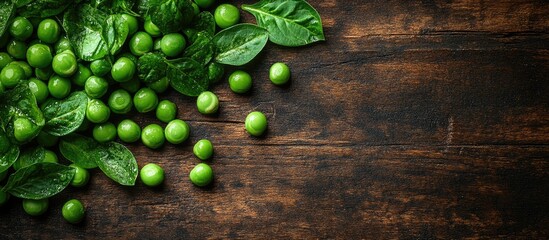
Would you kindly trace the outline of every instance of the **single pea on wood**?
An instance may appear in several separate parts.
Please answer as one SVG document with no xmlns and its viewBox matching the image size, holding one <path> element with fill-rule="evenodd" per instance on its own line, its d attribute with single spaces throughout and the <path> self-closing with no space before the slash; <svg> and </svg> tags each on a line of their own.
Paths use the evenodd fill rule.
<svg viewBox="0 0 549 240">
<path fill-rule="evenodd" d="M 212 168 L 208 165 L 204 163 L 199 163 L 192 169 L 189 175 L 189 177 L 192 183 L 197 186 L 202 187 L 209 185 L 213 180 L 214 176 Z"/>
<path fill-rule="evenodd" d="M 256 111 L 249 113 L 245 121 L 245 128 L 248 133 L 253 136 L 260 136 L 264 134 L 264 133 L 267 129 L 267 118 L 262 112 Z"/>
</svg>

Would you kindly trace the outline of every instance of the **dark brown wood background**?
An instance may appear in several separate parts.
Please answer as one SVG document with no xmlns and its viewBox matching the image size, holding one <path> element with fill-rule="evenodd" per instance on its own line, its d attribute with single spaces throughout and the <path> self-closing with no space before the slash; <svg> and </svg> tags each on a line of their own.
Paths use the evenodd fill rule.
<svg viewBox="0 0 549 240">
<path fill-rule="evenodd" d="M 502 238 L 549 239 L 549 3 L 545 1 L 521 0 L 485 1 L 481 0 L 369 1 L 311 0 L 322 16 L 327 41 L 302 48 L 284 48 L 269 44 L 263 54 L 246 68 L 255 79 L 252 94 L 240 95 L 232 93 L 225 82 L 213 88 L 221 100 L 220 115 L 206 118 L 196 111 L 194 100 L 171 92 L 165 97 L 176 101 L 180 117 L 192 126 L 191 140 L 179 146 L 167 145 L 159 151 L 151 151 L 140 144 L 128 145 L 136 155 L 140 166 L 152 162 L 160 164 L 166 171 L 165 185 L 159 189 L 146 188 L 140 181 L 135 187 L 120 187 L 94 169 L 89 187 L 82 189 L 70 188 L 52 199 L 50 208 L 44 217 L 34 218 L 23 213 L 20 200 L 12 198 L 0 213 L 0 238 L 181 238 L 285 238 L 308 239 L 313 238 L 364 239 Z M 211 188 L 201 189 L 193 186 L 186 177 L 194 165 L 200 162 L 192 153 L 192 144 L 202 138 L 211 139 L 215 146 L 215 156 L 211 164 L 217 176 Z M 252 109 L 265 112 L 269 120 L 269 131 L 264 139 L 249 137 L 244 130 L 244 118 Z M 61 205 L 70 198 L 80 198 L 88 208 L 85 222 L 75 226 L 65 223 L 60 213 Z M 276 61 L 286 61 L 293 71 L 291 85 L 280 88 L 268 81 L 268 67 Z M 152 115 L 134 115 L 141 125 L 157 122 Z M 243 12 L 243 21 L 252 22 L 252 15 Z M 254 1 L 233 1 L 238 5 Z"/>
</svg>

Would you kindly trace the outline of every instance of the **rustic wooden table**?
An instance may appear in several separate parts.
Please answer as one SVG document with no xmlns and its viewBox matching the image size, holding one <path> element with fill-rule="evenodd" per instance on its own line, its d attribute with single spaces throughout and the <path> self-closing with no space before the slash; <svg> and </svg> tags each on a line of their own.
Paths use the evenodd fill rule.
<svg viewBox="0 0 549 240">
<path fill-rule="evenodd" d="M 205 238 L 294 238 L 298 239 L 321 238 L 354 239 L 510 238 L 549 239 L 549 5 L 546 1 L 522 0 L 490 1 L 467 0 L 455 1 L 355 1 L 321 0 L 310 2 L 322 15 L 327 41 L 304 48 L 285 48 L 269 44 L 265 52 L 246 68 L 254 78 L 253 92 L 248 95 L 237 95 L 231 92 L 225 82 L 213 88 L 221 100 L 220 115 L 213 117 L 202 116 L 195 109 L 193 99 L 170 92 L 167 97 L 177 103 L 180 117 L 192 126 L 191 141 L 179 146 L 167 145 L 159 151 L 152 151 L 138 144 L 128 146 L 135 152 L 140 166 L 152 162 L 162 165 L 166 172 L 166 184 L 160 189 L 147 188 L 139 181 L 135 187 L 120 187 L 98 171 L 93 171 L 89 187 L 81 189 L 70 188 L 52 199 L 50 209 L 43 217 L 33 218 L 23 213 L 20 200 L 12 199 L 0 212 L 0 238 L 186 239 Z M 217 176 L 211 188 L 203 189 L 192 186 L 187 177 L 192 167 L 199 162 L 192 154 L 192 143 L 202 138 L 211 139 L 215 146 L 215 156 L 211 164 Z M 243 120 L 252 109 L 265 112 L 269 120 L 269 131 L 264 139 L 253 138 L 245 134 Z M 60 208 L 68 198 L 80 198 L 87 206 L 87 216 L 83 224 L 72 226 L 62 219 Z M 277 60 L 288 63 L 293 72 L 291 84 L 283 88 L 272 85 L 268 79 L 268 67 Z M 143 125 L 156 121 L 152 115 L 134 116 Z M 254 21 L 251 15 L 243 13 L 244 22 Z M 251 1 L 233 1 L 238 5 Z"/>
</svg>

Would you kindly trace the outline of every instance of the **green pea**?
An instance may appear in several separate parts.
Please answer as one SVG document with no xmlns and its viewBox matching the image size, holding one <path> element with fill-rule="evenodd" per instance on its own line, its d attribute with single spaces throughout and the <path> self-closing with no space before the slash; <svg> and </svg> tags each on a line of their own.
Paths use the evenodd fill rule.
<svg viewBox="0 0 549 240">
<path fill-rule="evenodd" d="M 185 141 L 189 138 L 190 133 L 190 129 L 187 123 L 182 120 L 176 119 L 169 122 L 164 130 L 166 139 L 169 142 L 173 144 L 179 144 Z"/>
<path fill-rule="evenodd" d="M 216 1 L 214 0 L 194 0 L 194 1 L 199 7 L 204 9 L 209 7 Z"/>
<path fill-rule="evenodd" d="M 7 51 L 13 58 L 17 59 L 22 60 L 26 58 L 26 54 L 28 46 L 25 42 L 20 41 L 16 40 L 13 40 L 9 42 L 7 46 Z"/>
<path fill-rule="evenodd" d="M 90 69 L 84 65 L 79 63 L 78 66 L 77 70 L 74 74 L 71 79 L 73 84 L 74 84 L 80 87 L 84 87 L 86 82 L 92 75 L 92 73 Z"/>
<path fill-rule="evenodd" d="M 204 163 L 199 163 L 192 169 L 189 175 L 189 177 L 192 183 L 197 186 L 202 187 L 209 185 L 213 180 L 214 177 L 212 168 L 208 165 Z"/>
<path fill-rule="evenodd" d="M 75 187 L 81 187 L 85 186 L 89 182 L 90 176 L 89 171 L 75 164 L 70 164 L 69 167 L 71 167 L 75 169 L 75 174 L 70 184 Z"/>
<path fill-rule="evenodd" d="M 91 98 L 100 98 L 106 94 L 108 90 L 109 85 L 108 81 L 101 77 L 94 76 L 90 76 L 86 81 L 84 87 L 84 89 L 87 95 Z"/>
<path fill-rule="evenodd" d="M 92 62 L 91 61 L 90 68 L 91 72 L 92 70 L 93 75 L 101 77 L 105 76 L 105 75 L 111 71 L 112 66 L 111 62 L 106 59 L 100 59 Z"/>
<path fill-rule="evenodd" d="M 66 37 L 62 37 L 55 43 L 54 47 L 55 53 L 58 54 L 68 50 L 72 52 L 74 52 L 74 51 L 71 44 L 69 39 Z"/>
<path fill-rule="evenodd" d="M 56 153 L 50 150 L 45 150 L 45 157 L 43 161 L 44 162 L 54 163 L 58 163 L 59 161 L 59 160 Z"/>
<path fill-rule="evenodd" d="M 182 53 L 186 45 L 186 41 L 182 34 L 176 33 L 170 33 L 172 34 L 168 34 L 164 35 L 161 41 L 161 51 L 166 55 L 170 57 L 174 57 Z"/>
<path fill-rule="evenodd" d="M 246 72 L 239 70 L 237 70 L 230 75 L 228 81 L 229 81 L 229 85 L 232 91 L 236 93 L 245 93 L 249 91 L 251 89 L 252 85 L 252 79 L 250 75 Z"/>
<path fill-rule="evenodd" d="M 245 128 L 249 134 L 250 134 L 254 136 L 260 136 L 266 131 L 267 127 L 267 119 L 263 113 L 256 111 L 249 113 L 245 121 Z"/>
<path fill-rule="evenodd" d="M 159 80 L 152 83 L 147 83 L 147 87 L 148 87 L 157 93 L 162 93 L 166 91 L 170 85 L 170 82 L 168 78 L 166 77 L 164 77 Z"/>
<path fill-rule="evenodd" d="M 208 75 L 209 83 L 212 84 L 216 83 L 221 79 L 224 74 L 224 69 L 223 65 L 215 62 L 210 62 L 212 63 L 208 64 Z"/>
<path fill-rule="evenodd" d="M 133 121 L 129 119 L 124 119 L 126 120 L 121 121 L 118 126 L 117 129 L 118 137 L 124 142 L 131 143 L 135 142 L 140 139 L 141 135 L 141 129 L 138 124 Z"/>
<path fill-rule="evenodd" d="M 93 133 L 92 133 L 95 140 L 101 143 L 109 142 L 114 140 L 117 135 L 116 129 L 115 125 L 109 122 L 105 122 L 107 123 L 103 123 L 95 125 L 93 129 Z"/>
<path fill-rule="evenodd" d="M 160 126 L 156 124 L 151 124 L 143 128 L 141 135 L 141 139 L 144 145 L 152 149 L 157 149 L 161 147 L 164 144 L 165 140 L 164 132 L 161 126 Z"/>
<path fill-rule="evenodd" d="M 59 137 L 52 135 L 44 131 L 42 131 L 37 135 L 36 139 L 39 145 L 43 146 L 44 147 L 52 147 L 57 145 Z"/>
<path fill-rule="evenodd" d="M 24 70 L 17 64 L 9 64 L 8 66 L 4 67 L 0 73 L 0 81 L 4 87 L 8 88 L 12 88 L 14 87 L 21 81 L 26 78 Z"/>
<path fill-rule="evenodd" d="M 137 56 L 141 56 L 149 52 L 153 49 L 153 40 L 151 36 L 146 32 L 138 32 L 133 35 L 128 44 L 130 50 L 133 55 Z"/>
<path fill-rule="evenodd" d="M 10 31 L 11 36 L 18 40 L 23 41 L 27 40 L 32 34 L 33 32 L 33 26 L 31 22 L 27 19 L 23 17 L 16 17 L 12 22 L 12 23 L 9 28 L 9 33 Z"/>
<path fill-rule="evenodd" d="M 13 126 L 13 128 L 14 136 L 16 140 L 23 143 L 28 141 L 30 140 L 38 134 L 39 128 L 36 127 L 29 119 L 25 118 L 18 118 L 14 121 Z"/>
<path fill-rule="evenodd" d="M 126 82 L 120 83 L 120 87 L 129 92 L 130 93 L 136 93 L 141 87 L 141 83 L 139 79 L 137 78 L 132 78 L 132 79 Z"/>
<path fill-rule="evenodd" d="M 143 113 L 149 112 L 155 109 L 158 104 L 158 98 L 155 92 L 149 88 L 141 88 L 134 96 L 133 101 L 135 108 L 138 112 Z"/>
<path fill-rule="evenodd" d="M 116 61 L 112 67 L 111 71 L 111 75 L 114 80 L 118 82 L 126 82 L 132 79 L 136 71 L 136 65 L 133 61 L 126 57 L 121 57 Z"/>
<path fill-rule="evenodd" d="M 136 31 L 137 32 L 139 25 L 138 27 L 138 22 L 137 18 L 131 15 L 127 14 L 122 14 L 121 16 L 124 21 L 127 25 L 129 30 L 129 35 L 133 35 Z"/>
<path fill-rule="evenodd" d="M 39 80 L 35 78 L 31 78 L 28 83 L 29 87 L 29 88 L 35 97 L 38 104 L 45 102 L 45 101 L 49 95 L 49 92 L 48 87 L 44 82 Z"/>
<path fill-rule="evenodd" d="M 75 56 L 72 52 L 68 51 L 64 51 L 64 52 L 58 54 L 53 57 L 52 66 L 54 72 L 63 77 L 69 77 L 73 75 L 77 70 L 78 68 L 77 61 Z"/>
<path fill-rule="evenodd" d="M 177 113 L 177 109 L 176 105 L 172 102 L 168 100 L 162 100 L 158 105 L 156 109 L 156 117 L 161 121 L 167 123 L 175 119 Z"/>
<path fill-rule="evenodd" d="M 198 158 L 202 160 L 206 160 L 210 158 L 213 154 L 214 151 L 212 143 L 209 140 L 205 139 L 201 139 L 194 145 L 193 150 L 194 155 L 198 157 Z"/>
<path fill-rule="evenodd" d="M 47 211 L 49 204 L 49 200 L 46 198 L 44 199 L 35 200 L 31 199 L 23 199 L 22 204 L 24 211 L 28 214 L 32 216 L 39 216 L 43 214 Z"/>
<path fill-rule="evenodd" d="M 66 97 L 70 94 L 71 88 L 71 81 L 68 79 L 57 75 L 53 75 L 48 82 L 48 89 L 51 96 L 56 97 L 54 98 L 62 99 Z"/>
<path fill-rule="evenodd" d="M 290 70 L 289 68 L 286 64 L 279 62 L 274 64 L 270 67 L 269 76 L 269 77 L 272 83 L 276 85 L 283 85 L 287 83 L 289 81 L 290 77 Z"/>
<path fill-rule="evenodd" d="M 233 5 L 229 4 L 221 4 L 215 9 L 214 16 L 215 21 L 218 26 L 223 29 L 232 26 L 236 24 L 240 21 L 240 13 L 237 7 Z"/>
<path fill-rule="evenodd" d="M 11 56 L 8 53 L 4 52 L 0 52 L 0 69 L 2 69 L 10 63 L 14 61 L 13 60 Z"/>
<path fill-rule="evenodd" d="M 67 201 L 62 208 L 62 214 L 65 220 L 69 222 L 69 223 L 76 224 L 82 221 L 85 216 L 85 209 L 84 205 L 78 200 L 76 199 L 72 199 L 68 201 Z"/>
<path fill-rule="evenodd" d="M 108 100 L 108 104 L 112 112 L 116 113 L 117 114 L 124 114 L 129 112 L 132 108 L 133 104 L 131 95 L 126 91 L 122 89 L 119 89 L 113 92 L 112 92 Z"/>
<path fill-rule="evenodd" d="M 38 26 L 37 33 L 38 39 L 39 39 L 44 42 L 50 44 L 56 43 L 59 39 L 61 32 L 60 26 L 59 25 L 55 20 L 51 19 L 43 19 Z"/>
<path fill-rule="evenodd" d="M 142 168 L 140 172 L 140 177 L 143 183 L 148 186 L 153 187 L 158 186 L 162 184 L 164 180 L 164 170 L 158 165 L 153 163 L 149 163 Z"/>
<path fill-rule="evenodd" d="M 26 79 L 31 78 L 33 75 L 33 70 L 32 68 L 27 62 L 23 61 L 15 61 L 10 63 L 10 64 L 14 64 L 18 65 L 24 70 L 25 78 Z"/>
<path fill-rule="evenodd" d="M 156 37 L 162 36 L 161 35 L 162 33 L 158 27 L 152 22 L 150 18 L 146 18 L 148 19 L 145 19 L 144 28 L 145 32 L 146 32 L 151 35 L 149 36 Z M 151 42 L 152 44 L 152 41 Z"/>
<path fill-rule="evenodd" d="M 104 104 L 101 100 L 97 99 L 91 99 L 88 103 L 88 105 L 86 111 L 86 116 L 89 121 L 93 123 L 103 123 L 107 121 L 109 119 L 110 115 L 110 111 L 109 107 Z"/>
<path fill-rule="evenodd" d="M 53 58 L 49 47 L 45 45 L 41 44 L 36 44 L 34 45 L 33 45 L 27 49 L 26 57 L 29 65 L 36 68 L 44 68 L 49 66 L 52 62 Z"/>
<path fill-rule="evenodd" d="M 36 68 L 35 71 L 35 76 L 39 79 L 43 81 L 48 81 L 53 74 L 53 70 L 50 65 L 49 67 L 41 68 Z"/>
<path fill-rule="evenodd" d="M 200 113 L 205 114 L 211 114 L 216 113 L 219 107 L 219 101 L 216 95 L 213 93 L 209 91 L 205 91 L 200 94 L 197 99 L 197 108 Z"/>
</svg>

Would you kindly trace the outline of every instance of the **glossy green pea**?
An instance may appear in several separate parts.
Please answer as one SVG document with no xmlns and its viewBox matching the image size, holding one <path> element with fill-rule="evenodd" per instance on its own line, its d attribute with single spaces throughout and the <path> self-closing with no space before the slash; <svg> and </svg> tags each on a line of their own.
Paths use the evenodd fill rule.
<svg viewBox="0 0 549 240">
<path fill-rule="evenodd" d="M 122 83 L 120 83 L 120 87 L 129 92 L 130 93 L 136 93 L 141 87 L 141 83 L 139 79 L 138 78 L 134 78 L 129 81 Z"/>
<path fill-rule="evenodd" d="M 148 186 L 153 187 L 161 185 L 163 182 L 165 177 L 164 170 L 158 165 L 153 163 L 149 163 L 144 166 L 143 167 L 140 171 L 140 178 L 143 183 Z"/>
<path fill-rule="evenodd" d="M 209 91 L 205 91 L 200 94 L 197 99 L 197 108 L 200 113 L 205 114 L 211 114 L 216 113 L 219 107 L 219 101 L 216 95 L 213 93 Z"/>
<path fill-rule="evenodd" d="M 9 31 L 12 37 L 18 40 L 23 41 L 27 40 L 32 34 L 33 32 L 33 26 L 31 22 L 27 19 L 23 17 L 16 17 L 12 22 L 12 23 L 9 27 Z"/>
<path fill-rule="evenodd" d="M 2 206 L 8 201 L 10 196 L 9 193 L 7 193 L 3 191 L 0 188 L 0 206 Z"/>
<path fill-rule="evenodd" d="M 73 75 L 77 70 L 78 68 L 77 61 L 75 56 L 72 52 L 68 51 L 64 51 L 64 52 L 58 54 L 53 57 L 52 66 L 54 72 L 63 77 L 69 77 Z"/>
<path fill-rule="evenodd" d="M 31 78 L 28 83 L 29 87 L 29 88 L 35 97 L 38 104 L 40 104 L 44 102 L 47 98 L 49 96 L 49 92 L 48 87 L 44 82 L 35 78 Z"/>
<path fill-rule="evenodd" d="M 161 126 L 156 124 L 151 124 L 143 128 L 141 135 L 141 139 L 144 145 L 152 149 L 157 149 L 161 147 L 164 144 L 165 140 L 164 132 Z"/>
<path fill-rule="evenodd" d="M 86 81 L 84 87 L 84 89 L 87 95 L 91 98 L 100 98 L 105 95 L 105 94 L 108 90 L 109 85 L 108 81 L 101 77 L 94 76 L 90 76 Z"/>
<path fill-rule="evenodd" d="M 145 32 L 146 32 L 151 35 L 150 36 L 154 37 L 158 37 L 162 35 L 162 33 L 158 27 L 149 19 L 151 18 L 147 18 L 144 23 L 144 28 Z M 151 42 L 152 44 L 152 41 Z"/>
<path fill-rule="evenodd" d="M 189 175 L 189 177 L 192 183 L 197 186 L 202 187 L 209 185 L 213 180 L 214 177 L 212 168 L 208 165 L 204 163 L 199 163 L 192 169 Z"/>
<path fill-rule="evenodd" d="M 20 81 L 25 79 L 26 78 L 24 70 L 17 64 L 9 64 L 8 66 L 4 67 L 0 73 L 0 81 L 5 88 L 12 88 L 16 86 Z"/>
<path fill-rule="evenodd" d="M 136 65 L 133 61 L 126 57 L 121 57 L 116 61 L 112 67 L 111 71 L 111 75 L 114 80 L 118 82 L 126 82 L 132 79 L 136 71 Z"/>
<path fill-rule="evenodd" d="M 190 129 L 187 123 L 182 120 L 178 119 L 176 119 L 169 122 L 164 130 L 166 139 L 169 142 L 173 144 L 179 144 L 185 141 L 189 138 L 190 133 Z"/>
<path fill-rule="evenodd" d="M 45 213 L 47 210 L 49 206 L 49 201 L 46 197 L 46 199 L 32 200 L 34 199 L 23 199 L 22 204 L 24 211 L 28 214 L 32 216 L 39 216 Z"/>
<path fill-rule="evenodd" d="M 148 83 L 147 86 L 148 87 L 157 93 L 162 93 L 166 91 L 170 85 L 170 82 L 168 78 L 166 77 L 164 77 L 159 80 L 152 83 Z"/>
<path fill-rule="evenodd" d="M 92 75 L 92 73 L 90 69 L 84 65 L 79 63 L 78 66 L 77 70 L 74 74 L 71 79 L 73 84 L 78 85 L 76 86 L 84 87 L 86 82 Z"/>
<path fill-rule="evenodd" d="M 267 119 L 263 113 L 256 111 L 249 113 L 245 121 L 245 128 L 250 135 L 256 136 L 260 136 L 266 131 L 267 127 Z"/>
<path fill-rule="evenodd" d="M 109 119 L 110 115 L 110 108 L 104 104 L 101 100 L 97 99 L 91 99 L 88 103 L 88 105 L 86 111 L 86 116 L 89 121 L 93 123 L 103 123 L 107 121 Z"/>
<path fill-rule="evenodd" d="M 69 223 L 76 224 L 82 221 L 85 216 L 85 209 L 84 205 L 78 200 L 76 199 L 72 199 L 68 201 L 67 201 L 62 208 L 62 214 L 65 220 L 69 222 Z"/>
<path fill-rule="evenodd" d="M 129 42 L 129 47 L 132 54 L 136 56 L 141 56 L 149 52 L 153 49 L 153 40 L 151 36 L 146 32 L 136 32 L 132 37 Z"/>
<path fill-rule="evenodd" d="M 30 46 L 27 50 L 26 56 L 28 64 L 33 67 L 38 68 L 43 68 L 47 67 L 52 63 L 53 57 L 52 55 L 49 47 L 43 44 L 37 44 Z"/>
<path fill-rule="evenodd" d="M 69 50 L 69 51 L 74 52 L 74 51 L 71 44 L 69 39 L 65 37 L 62 37 L 55 43 L 54 48 L 56 54 Z"/>
<path fill-rule="evenodd" d="M 133 101 L 135 108 L 138 112 L 143 113 L 149 112 L 155 109 L 158 104 L 158 99 L 157 95 L 154 91 L 149 88 L 141 88 L 134 96 Z"/>
<path fill-rule="evenodd" d="M 10 63 L 11 64 L 16 64 L 20 66 L 24 71 L 25 75 L 25 79 L 27 79 L 33 76 L 33 69 L 27 62 L 23 61 L 15 61 Z"/>
<path fill-rule="evenodd" d="M 14 136 L 17 141 L 21 142 L 25 142 L 31 140 L 36 134 L 37 128 L 35 126 L 29 119 L 25 118 L 18 118 L 14 121 L 13 125 L 14 131 Z"/>
<path fill-rule="evenodd" d="M 133 105 L 131 95 L 126 91 L 122 89 L 118 89 L 111 93 L 108 100 L 108 104 L 112 112 L 118 114 L 124 114 L 130 112 Z"/>
<path fill-rule="evenodd" d="M 39 145 L 43 146 L 44 147 L 52 147 L 57 145 L 59 137 L 51 135 L 51 134 L 44 132 L 46 131 L 42 131 L 37 135 L 36 139 Z"/>
<path fill-rule="evenodd" d="M 112 141 L 116 138 L 117 134 L 115 125 L 109 122 L 105 122 L 107 123 L 103 123 L 95 125 L 93 129 L 92 134 L 95 140 L 101 143 L 109 142 Z"/>
<path fill-rule="evenodd" d="M 202 160 L 206 160 L 210 158 L 213 154 L 214 151 L 212 143 L 209 140 L 205 139 L 201 139 L 194 145 L 193 150 L 194 155 L 198 157 L 198 158 Z"/>
<path fill-rule="evenodd" d="M 100 59 L 92 62 L 91 61 L 90 68 L 91 72 L 92 70 L 93 75 L 97 76 L 102 77 L 109 73 L 111 70 L 112 66 L 111 62 L 106 59 Z"/>
<path fill-rule="evenodd" d="M 174 57 L 182 53 L 185 48 L 186 44 L 186 41 L 182 34 L 176 33 L 170 33 L 172 34 L 168 34 L 164 35 L 161 41 L 161 50 L 165 55 L 170 57 Z"/>
<path fill-rule="evenodd" d="M 237 7 L 233 5 L 229 4 L 220 4 L 216 9 L 214 13 L 214 18 L 217 25 L 222 29 L 227 28 L 236 24 L 240 21 L 240 13 Z"/>
<path fill-rule="evenodd" d="M 129 30 L 129 35 L 133 35 L 136 31 L 137 32 L 139 25 L 138 27 L 138 22 L 137 18 L 131 15 L 127 14 L 122 14 L 121 16 L 124 21 L 127 25 Z"/>
<path fill-rule="evenodd" d="M 54 98 L 62 99 L 66 97 L 70 94 L 71 88 L 71 81 L 68 79 L 57 75 L 53 75 L 48 82 L 48 89 L 51 96 L 56 97 Z"/>
<path fill-rule="evenodd" d="M 37 38 L 46 43 L 52 44 L 57 42 L 59 39 L 61 31 L 59 24 L 54 20 L 52 19 L 43 19 L 39 24 L 37 30 Z"/>
<path fill-rule="evenodd" d="M 0 52 L 0 70 L 2 69 L 10 63 L 13 62 L 13 59 L 8 53 L 4 52 Z"/>
<path fill-rule="evenodd" d="M 222 77 L 224 74 L 224 69 L 223 65 L 215 62 L 210 62 L 212 63 L 208 64 L 208 75 L 209 83 L 212 84 L 219 82 L 219 81 Z"/>
<path fill-rule="evenodd" d="M 129 119 L 124 119 L 126 120 L 121 121 L 118 126 L 117 129 L 118 137 L 124 142 L 131 143 L 135 142 L 140 139 L 141 135 L 141 129 L 138 124 L 133 121 Z"/>
<path fill-rule="evenodd" d="M 194 0 L 194 1 L 199 7 L 204 9 L 209 7 L 216 1 L 214 0 Z"/>
<path fill-rule="evenodd" d="M 75 173 L 73 178 L 70 183 L 72 186 L 77 187 L 81 187 L 85 186 L 89 182 L 90 176 L 89 171 L 75 164 L 70 164 L 69 167 L 71 167 L 75 169 Z"/>
<path fill-rule="evenodd" d="M 54 163 L 58 163 L 59 161 L 59 160 L 56 153 L 50 150 L 45 150 L 45 155 L 44 162 Z"/>
<path fill-rule="evenodd" d="M 236 93 L 245 93 L 249 91 L 251 89 L 252 85 L 252 79 L 250 75 L 246 72 L 239 70 L 237 70 L 230 75 L 228 79 L 231 90 Z"/>
<path fill-rule="evenodd" d="M 168 100 L 162 100 L 158 105 L 156 109 L 156 117 L 161 121 L 167 123 L 175 119 L 177 113 L 177 109 L 176 105 L 172 102 Z"/>
<path fill-rule="evenodd" d="M 36 77 L 41 80 L 44 81 L 48 81 L 53 74 L 53 70 L 50 65 L 49 67 L 41 68 L 36 68 L 34 72 Z"/>
<path fill-rule="evenodd" d="M 17 59 L 22 60 L 26 58 L 26 54 L 28 46 L 25 42 L 20 41 L 16 40 L 13 40 L 9 42 L 7 46 L 7 51 L 13 58 Z"/>
<path fill-rule="evenodd" d="M 272 83 L 276 85 L 281 85 L 285 84 L 289 81 L 290 77 L 290 70 L 289 68 L 286 64 L 279 62 L 274 64 L 270 67 L 269 73 L 269 77 Z"/>
</svg>

